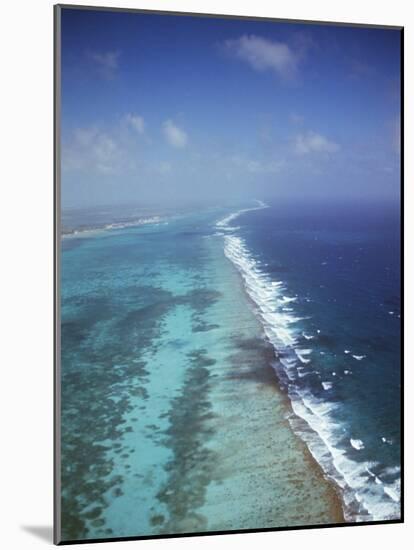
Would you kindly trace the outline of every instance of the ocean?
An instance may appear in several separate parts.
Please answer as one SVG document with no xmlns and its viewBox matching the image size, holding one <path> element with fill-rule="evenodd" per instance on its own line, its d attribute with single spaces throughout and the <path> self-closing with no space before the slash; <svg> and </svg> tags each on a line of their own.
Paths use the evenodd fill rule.
<svg viewBox="0 0 414 550">
<path fill-rule="evenodd" d="M 396 519 L 400 518 L 400 364 L 400 225 L 398 205 L 377 203 L 283 202 L 252 201 L 234 206 L 188 209 L 179 213 L 136 210 L 125 218 L 110 209 L 64 213 L 63 225 L 70 228 L 62 239 L 61 290 L 61 375 L 62 531 L 64 540 L 280 527 Z"/>
</svg>

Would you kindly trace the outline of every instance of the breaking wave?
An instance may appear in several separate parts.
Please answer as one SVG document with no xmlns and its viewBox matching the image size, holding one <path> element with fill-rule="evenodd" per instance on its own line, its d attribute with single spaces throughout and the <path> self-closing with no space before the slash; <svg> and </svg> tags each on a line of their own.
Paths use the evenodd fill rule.
<svg viewBox="0 0 414 550">
<path fill-rule="evenodd" d="M 240 210 L 225 217 L 215 225 L 223 234 L 225 255 L 235 265 L 243 280 L 245 289 L 253 304 L 255 313 L 260 320 L 266 337 L 273 347 L 275 356 L 273 366 L 281 386 L 289 396 L 293 411 L 288 418 L 293 429 L 307 445 L 311 453 L 324 470 L 326 476 L 337 484 L 342 497 L 344 513 L 346 521 L 363 521 L 396 519 L 400 517 L 400 468 L 385 468 L 377 462 L 358 460 L 357 456 L 364 447 L 364 442 L 345 433 L 345 428 L 335 417 L 341 404 L 328 398 L 334 386 L 334 382 L 322 380 L 313 357 L 315 351 L 309 344 L 317 346 L 318 334 L 309 334 L 303 325 L 303 318 L 296 315 L 292 306 L 298 298 L 290 295 L 283 281 L 273 279 L 261 268 L 261 264 L 253 257 L 242 238 L 237 235 L 237 228 L 229 225 L 243 213 L 268 207 L 265 203 L 258 201 L 258 206 Z M 314 391 L 315 385 L 321 389 L 320 394 Z M 364 356 L 353 356 L 358 360 L 362 360 Z"/>
</svg>

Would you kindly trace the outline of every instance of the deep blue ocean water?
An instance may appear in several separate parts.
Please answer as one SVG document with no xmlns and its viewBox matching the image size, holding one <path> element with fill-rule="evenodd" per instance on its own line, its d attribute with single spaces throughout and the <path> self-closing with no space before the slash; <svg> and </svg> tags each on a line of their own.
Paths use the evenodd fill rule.
<svg viewBox="0 0 414 550">
<path fill-rule="evenodd" d="M 208 408 L 217 369 L 226 364 L 230 348 L 242 358 L 247 343 L 236 338 L 246 307 L 255 313 L 263 329 L 263 337 L 274 346 L 271 361 L 279 385 L 290 398 L 293 410 L 287 413 L 292 430 L 304 441 L 325 473 L 340 490 L 347 521 L 399 518 L 400 454 L 400 234 L 398 206 L 378 204 L 264 203 L 253 201 L 247 204 L 174 213 L 158 212 L 157 224 L 152 219 L 154 212 L 136 209 L 126 216 L 113 209 L 70 213 L 67 226 L 84 232 L 62 239 L 62 523 L 66 539 L 170 532 L 174 529 L 201 530 L 204 524 L 194 510 L 200 506 L 210 482 L 207 472 L 214 461 L 212 450 L 202 442 L 211 437 Z M 222 295 L 234 286 L 229 269 L 243 283 L 246 294 Z M 264 360 L 259 345 L 257 353 L 258 362 Z M 220 284 L 226 276 L 230 282 L 226 287 Z"/>
<path fill-rule="evenodd" d="M 380 519 L 398 517 L 400 493 L 400 371 L 401 367 L 400 264 L 400 235 L 399 206 L 394 204 L 303 202 L 277 204 L 243 213 L 227 225 L 239 226 L 226 237 L 231 259 L 246 258 L 239 266 L 242 274 L 250 274 L 246 283 L 268 335 L 279 355 L 275 368 L 293 403 L 294 410 L 306 423 L 292 419 L 292 425 L 308 443 L 313 454 L 326 470 L 343 488 L 348 517 Z M 275 289 L 274 296 L 266 295 L 266 289 Z"/>
</svg>

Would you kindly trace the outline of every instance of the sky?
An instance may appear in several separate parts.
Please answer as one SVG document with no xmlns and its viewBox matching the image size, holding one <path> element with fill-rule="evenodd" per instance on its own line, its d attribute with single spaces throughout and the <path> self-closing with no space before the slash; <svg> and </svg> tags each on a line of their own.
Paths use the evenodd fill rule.
<svg viewBox="0 0 414 550">
<path fill-rule="evenodd" d="M 69 207 L 132 203 L 143 204 L 177 204 L 198 201 L 313 198 L 394 200 L 400 196 L 400 30 L 296 23 L 69 9 L 65 7 L 62 11 L 61 151 L 62 157 L 62 206 Z"/>
</svg>

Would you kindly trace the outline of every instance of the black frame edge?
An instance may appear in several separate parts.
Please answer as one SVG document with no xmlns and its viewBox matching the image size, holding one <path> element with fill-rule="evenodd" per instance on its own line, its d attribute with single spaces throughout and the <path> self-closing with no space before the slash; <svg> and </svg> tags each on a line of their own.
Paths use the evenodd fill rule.
<svg viewBox="0 0 414 550">
<path fill-rule="evenodd" d="M 353 23 L 337 21 L 304 20 L 298 19 L 280 18 L 264 16 L 254 16 L 231 14 L 214 13 L 188 12 L 161 10 L 155 10 L 143 8 L 134 8 L 102 6 L 81 5 L 73 4 L 66 4 L 65 3 L 55 5 L 62 9 L 73 9 L 97 11 L 122 12 L 136 13 L 137 14 L 176 16 L 229 19 L 276 22 L 296 24 L 306 24 L 328 26 L 341 26 L 350 27 L 373 28 L 395 30 L 402 30 L 404 26 L 400 25 L 371 24 L 365 23 Z"/>
<path fill-rule="evenodd" d="M 405 93 L 404 69 L 405 57 L 404 42 L 405 38 L 404 33 L 404 27 L 401 28 L 400 59 L 400 256 L 401 310 L 400 330 L 401 346 L 401 363 L 400 367 L 401 381 L 400 408 L 401 450 L 401 522 L 404 523 L 405 505 L 405 421 L 405 412 L 404 408 L 405 404 L 404 392 L 405 384 L 405 336 L 404 332 L 405 328 L 405 293 L 404 288 L 405 278 L 405 262 L 404 258 L 405 242 L 405 205 L 404 201 L 405 197 L 404 172 L 405 147 L 404 140 L 404 105 Z"/>
<path fill-rule="evenodd" d="M 61 544 L 61 514 L 60 497 L 61 493 L 60 472 L 61 467 L 60 438 L 60 329 L 60 205 L 60 165 L 61 161 L 60 150 L 60 97 L 61 85 L 60 81 L 61 61 L 61 8 L 58 4 L 53 9 L 53 65 L 54 69 L 53 82 L 53 191 L 53 264 L 54 268 L 53 279 L 53 290 L 54 294 L 53 303 L 53 318 L 54 332 L 53 339 L 54 343 L 53 358 L 54 367 L 53 371 L 53 431 L 54 435 L 53 448 L 53 467 L 54 471 L 53 494 L 53 544 Z"/>
</svg>

